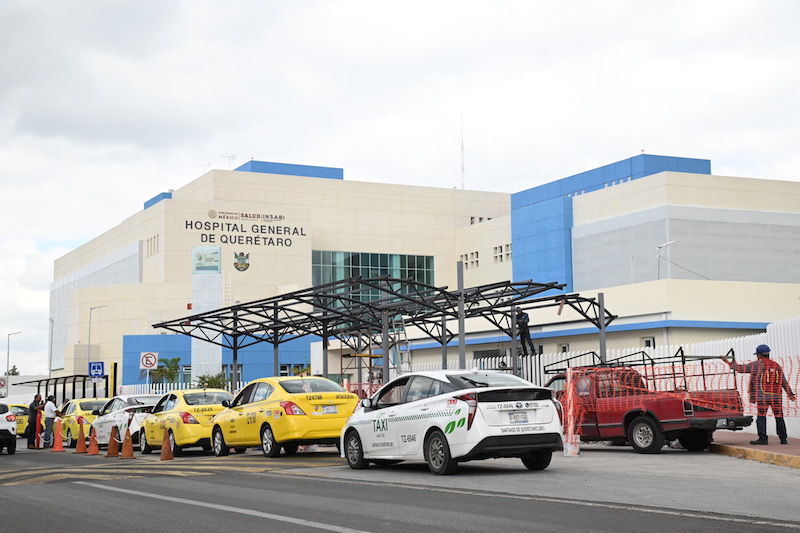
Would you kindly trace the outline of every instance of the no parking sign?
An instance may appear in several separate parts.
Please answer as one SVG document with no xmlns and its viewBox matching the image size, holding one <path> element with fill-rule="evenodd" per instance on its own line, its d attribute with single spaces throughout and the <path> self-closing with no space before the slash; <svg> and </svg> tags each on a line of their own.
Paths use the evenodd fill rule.
<svg viewBox="0 0 800 533">
<path fill-rule="evenodd" d="M 158 358 L 158 353 L 150 352 L 140 352 L 140 370 L 151 370 L 157 368 Z"/>
</svg>

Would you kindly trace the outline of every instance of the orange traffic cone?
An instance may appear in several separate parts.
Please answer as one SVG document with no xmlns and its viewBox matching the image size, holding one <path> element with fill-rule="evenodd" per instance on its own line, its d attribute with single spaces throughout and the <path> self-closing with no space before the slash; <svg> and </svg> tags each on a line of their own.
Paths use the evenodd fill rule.
<svg viewBox="0 0 800 533">
<path fill-rule="evenodd" d="M 95 428 L 92 428 L 90 432 L 89 446 L 88 447 L 87 455 L 99 455 L 99 446 L 97 441 Z"/>
<path fill-rule="evenodd" d="M 122 452 L 119 458 L 124 459 L 130 459 L 135 458 L 133 454 L 133 445 L 129 427 L 126 432 L 122 447 Z"/>
<path fill-rule="evenodd" d="M 56 429 L 53 446 L 51 450 L 53 452 L 64 452 L 62 433 L 61 424 L 60 418 L 56 423 Z"/>
<path fill-rule="evenodd" d="M 83 424 L 79 424 L 79 432 L 76 445 L 76 450 L 72 453 L 82 454 L 87 452 L 85 437 L 83 426 Z"/>
<path fill-rule="evenodd" d="M 117 457 L 119 454 L 119 446 L 117 440 L 117 426 L 112 426 L 111 433 L 107 449 L 107 457 Z"/>
<path fill-rule="evenodd" d="M 164 435 L 161 450 L 161 460 L 173 460 L 174 458 L 170 442 L 168 429 L 164 428 Z"/>
</svg>

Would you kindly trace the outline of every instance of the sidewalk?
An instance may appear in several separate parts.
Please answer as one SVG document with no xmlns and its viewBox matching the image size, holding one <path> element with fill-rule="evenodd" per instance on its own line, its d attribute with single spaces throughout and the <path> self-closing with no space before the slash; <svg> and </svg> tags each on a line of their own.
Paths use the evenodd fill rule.
<svg viewBox="0 0 800 533">
<path fill-rule="evenodd" d="M 757 439 L 757 435 L 748 433 L 720 430 L 714 432 L 714 439 L 709 449 L 711 452 L 765 463 L 794 468 L 800 468 L 800 439 L 789 437 L 787 445 L 781 445 L 778 436 L 769 436 L 769 445 L 751 445 L 749 441 Z"/>
</svg>

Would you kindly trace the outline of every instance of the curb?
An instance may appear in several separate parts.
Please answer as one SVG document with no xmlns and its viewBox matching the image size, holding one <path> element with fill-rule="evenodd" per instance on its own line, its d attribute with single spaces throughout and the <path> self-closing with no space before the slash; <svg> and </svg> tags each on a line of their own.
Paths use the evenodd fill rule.
<svg viewBox="0 0 800 533">
<path fill-rule="evenodd" d="M 800 469 L 800 456 L 787 455 L 779 453 L 773 452 L 712 443 L 708 449 L 713 453 L 730 456 L 740 459 L 752 460 L 763 463 Z"/>
</svg>

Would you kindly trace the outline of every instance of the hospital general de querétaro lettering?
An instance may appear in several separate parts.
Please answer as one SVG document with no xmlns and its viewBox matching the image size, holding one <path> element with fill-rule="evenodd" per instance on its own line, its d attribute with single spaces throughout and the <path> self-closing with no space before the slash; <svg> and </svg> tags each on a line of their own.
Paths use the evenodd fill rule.
<svg viewBox="0 0 800 533">
<path fill-rule="evenodd" d="M 248 245 L 259 246 L 282 246 L 287 247 L 292 246 L 292 237 L 307 237 L 303 227 L 269 224 L 261 224 L 234 222 L 185 220 L 185 229 L 190 230 L 200 231 L 201 243 Z"/>
</svg>

